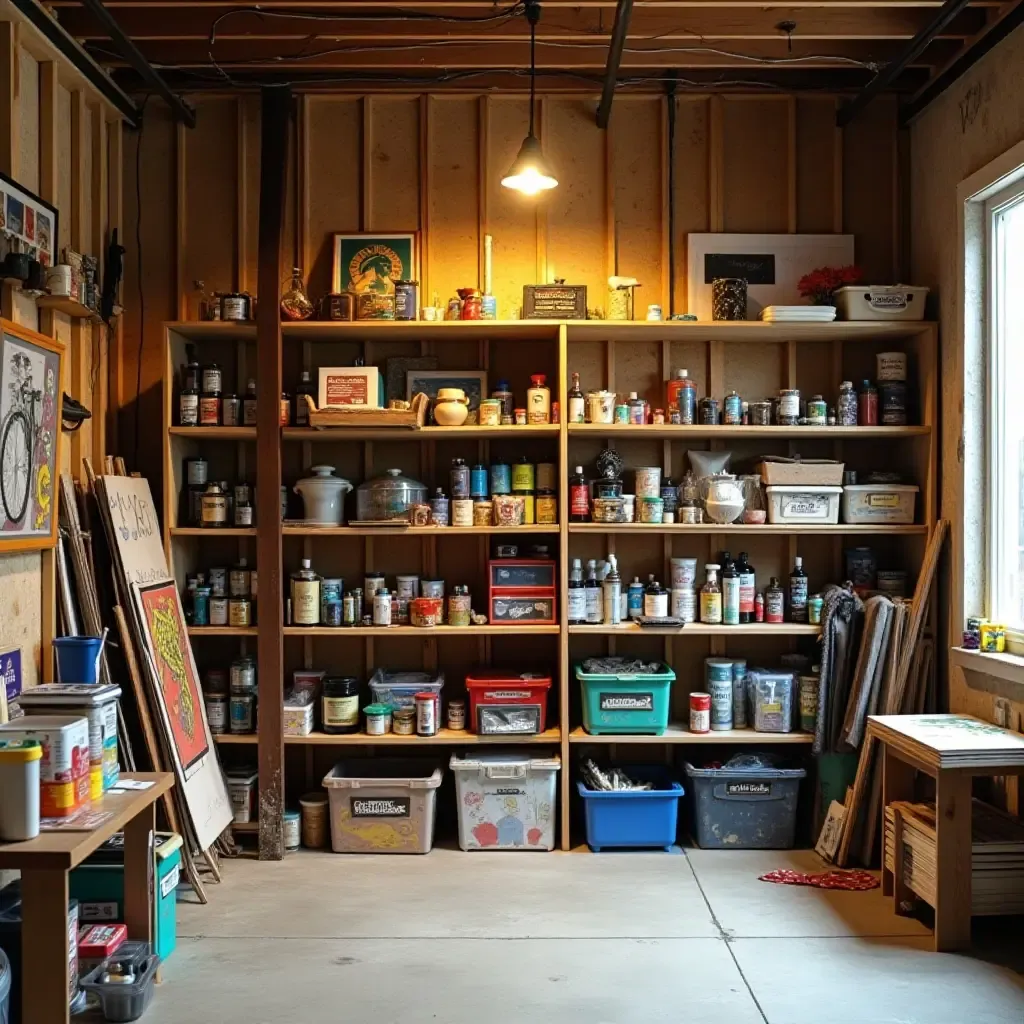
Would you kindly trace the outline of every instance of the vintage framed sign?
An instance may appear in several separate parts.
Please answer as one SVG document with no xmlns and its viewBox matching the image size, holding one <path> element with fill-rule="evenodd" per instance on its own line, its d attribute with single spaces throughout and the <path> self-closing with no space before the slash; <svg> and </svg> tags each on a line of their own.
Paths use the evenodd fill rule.
<svg viewBox="0 0 1024 1024">
<path fill-rule="evenodd" d="M 56 208 L 6 175 L 0 172 L 0 234 L 3 238 L 5 250 L 27 254 L 30 259 L 37 259 L 44 267 L 54 266 L 58 235 L 58 212 Z"/>
<path fill-rule="evenodd" d="M 333 292 L 370 293 L 393 296 L 396 282 L 402 280 L 419 280 L 418 249 L 418 232 L 393 233 L 362 232 L 358 233 L 338 233 L 334 235 L 333 274 Z"/>
</svg>

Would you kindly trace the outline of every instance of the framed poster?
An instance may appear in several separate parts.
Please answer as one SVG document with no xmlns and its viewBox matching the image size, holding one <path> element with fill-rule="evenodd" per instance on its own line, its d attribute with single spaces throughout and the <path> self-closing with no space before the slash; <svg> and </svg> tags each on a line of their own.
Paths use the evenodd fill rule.
<svg viewBox="0 0 1024 1024">
<path fill-rule="evenodd" d="M 393 233 L 366 232 L 362 233 L 339 233 L 334 235 L 333 280 L 333 292 L 340 292 L 394 294 L 395 281 L 419 279 L 417 232 Z"/>
<path fill-rule="evenodd" d="M 63 346 L 52 339 L 6 320 L 0 320 L 0 491 L 0 552 L 51 548 L 55 545 L 57 530 L 57 479 L 61 438 L 62 366 Z"/>
<path fill-rule="evenodd" d="M 479 410 L 480 400 L 487 395 L 487 371 L 473 370 L 407 370 L 406 375 L 406 399 L 411 400 L 416 393 L 421 392 L 427 395 L 432 401 L 436 399 L 439 390 L 443 388 L 461 388 L 469 400 L 469 410 Z"/>
<path fill-rule="evenodd" d="M 0 172 L 0 228 L 8 251 L 24 253 L 48 267 L 54 265 L 58 234 L 58 214 L 57 209 L 4 174 Z"/>
</svg>

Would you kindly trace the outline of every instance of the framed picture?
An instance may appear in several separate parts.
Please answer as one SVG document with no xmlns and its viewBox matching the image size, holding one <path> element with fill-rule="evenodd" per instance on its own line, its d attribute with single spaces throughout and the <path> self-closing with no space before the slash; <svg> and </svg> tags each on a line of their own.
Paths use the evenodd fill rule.
<svg viewBox="0 0 1024 1024">
<path fill-rule="evenodd" d="M 340 233 L 334 235 L 333 292 L 341 292 L 393 294 L 395 282 L 401 280 L 419 280 L 418 232 L 393 233 L 365 232 L 361 233 Z"/>
<path fill-rule="evenodd" d="M 469 400 L 469 410 L 478 410 L 481 398 L 487 395 L 487 372 L 474 370 L 409 370 L 406 374 L 406 398 L 410 399 L 418 392 L 423 392 L 434 402 L 440 388 L 461 388 Z"/>
<path fill-rule="evenodd" d="M 0 320 L 0 495 L 0 552 L 53 548 L 57 533 L 57 482 L 61 436 L 62 368 L 63 347 L 52 339 L 6 320 Z"/>
<path fill-rule="evenodd" d="M 4 174 L 0 173 L 0 231 L 4 237 L 6 251 L 26 253 L 46 266 L 54 266 L 58 235 L 58 214 L 57 209 Z"/>
</svg>

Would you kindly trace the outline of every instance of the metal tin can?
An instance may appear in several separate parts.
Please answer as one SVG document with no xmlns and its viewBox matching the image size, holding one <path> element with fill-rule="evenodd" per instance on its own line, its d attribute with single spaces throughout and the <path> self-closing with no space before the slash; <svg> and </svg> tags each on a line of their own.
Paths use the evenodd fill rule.
<svg viewBox="0 0 1024 1024">
<path fill-rule="evenodd" d="M 228 321 L 244 322 L 250 320 L 250 309 L 249 296 L 243 293 L 228 293 L 221 296 L 221 320 Z"/>
<path fill-rule="evenodd" d="M 321 615 L 323 624 L 330 627 L 341 627 L 343 619 L 343 608 L 341 599 L 331 599 L 323 606 Z"/>
<path fill-rule="evenodd" d="M 493 503 L 489 500 L 482 500 L 478 499 L 473 502 L 473 526 L 491 526 L 493 517 Z"/>
<path fill-rule="evenodd" d="M 228 622 L 231 627 L 249 627 L 252 623 L 252 607 L 250 599 L 246 597 L 233 597 L 228 600 Z"/>
<path fill-rule="evenodd" d="M 819 698 L 819 676 L 811 674 L 798 675 L 800 724 L 801 731 L 808 733 L 814 733 L 816 729 Z"/>
<path fill-rule="evenodd" d="M 415 707 L 403 707 L 394 709 L 392 717 L 392 730 L 395 735 L 414 735 L 416 731 L 416 712 Z"/>
<path fill-rule="evenodd" d="M 447 712 L 447 728 L 452 731 L 464 731 L 466 728 L 466 701 L 462 698 L 454 698 L 448 701 Z"/>
<path fill-rule="evenodd" d="M 226 626 L 229 622 L 229 610 L 228 599 L 225 597 L 211 597 L 209 603 L 209 624 L 212 626 Z"/>
<path fill-rule="evenodd" d="M 456 592 L 448 596 L 448 626 L 469 626 L 471 622 L 471 595 L 467 592 Z"/>
<path fill-rule="evenodd" d="M 496 296 L 486 293 L 481 296 L 481 318 L 487 320 L 493 320 L 497 319 L 497 309 Z"/>
<path fill-rule="evenodd" d="M 750 425 L 767 426 L 771 424 L 771 403 L 768 401 L 752 401 L 748 403 L 748 417 Z"/>
<path fill-rule="evenodd" d="M 808 599 L 808 623 L 814 625 L 820 625 L 823 608 L 823 597 L 819 594 L 813 594 Z"/>
<path fill-rule="evenodd" d="M 692 504 L 680 504 L 677 509 L 677 513 L 679 517 L 678 522 L 681 524 L 691 525 L 702 523 L 702 511 L 699 506 Z"/>
<path fill-rule="evenodd" d="M 445 588 L 444 581 L 439 579 L 433 580 L 421 579 L 420 586 L 420 592 L 422 597 L 433 598 L 443 598 Z"/>
<path fill-rule="evenodd" d="M 740 425 L 742 422 L 742 400 L 740 395 L 735 390 L 725 396 L 723 404 L 723 423 L 726 425 Z"/>
<path fill-rule="evenodd" d="M 422 692 L 415 695 L 416 725 L 416 734 L 422 736 L 435 736 L 438 729 L 438 717 L 437 713 L 438 697 L 432 692 Z"/>
<path fill-rule="evenodd" d="M 204 697 L 208 725 L 212 735 L 222 735 L 228 732 L 229 725 L 229 701 L 227 695 L 223 694 L 206 693 Z"/>
<path fill-rule="evenodd" d="M 660 467 L 645 467 L 641 466 L 635 468 L 635 495 L 639 499 L 659 497 L 660 493 L 662 472 Z"/>
<path fill-rule="evenodd" d="M 629 424 L 629 406 L 625 404 L 617 404 L 614 408 L 614 422 L 618 424 Z"/>
<path fill-rule="evenodd" d="M 538 491 L 535 500 L 535 516 L 537 524 L 551 525 L 557 523 L 557 499 L 554 491 Z"/>
<path fill-rule="evenodd" d="M 516 492 L 526 492 L 535 490 L 536 481 L 535 465 L 524 460 L 515 464 L 512 468 L 511 479 L 511 491 Z"/>
<path fill-rule="evenodd" d="M 879 403 L 880 411 L 879 418 L 882 425 L 907 425 L 907 387 L 905 381 L 893 380 L 887 380 L 878 382 Z"/>
<path fill-rule="evenodd" d="M 718 405 L 717 399 L 709 396 L 699 400 L 698 405 L 698 423 L 701 425 L 718 425 L 719 418 Z"/>
<path fill-rule="evenodd" d="M 356 301 L 355 320 L 395 320 L 395 296 L 376 292 L 361 292 L 356 294 Z"/>
<path fill-rule="evenodd" d="M 395 320 L 410 321 L 416 319 L 418 307 L 418 282 L 409 280 L 395 281 Z"/>
<path fill-rule="evenodd" d="M 493 463 L 490 467 L 490 493 L 493 495 L 502 495 L 510 493 L 512 489 L 511 480 L 511 466 L 503 463 Z"/>
<path fill-rule="evenodd" d="M 711 697 L 709 693 L 697 692 L 690 694 L 690 721 L 689 728 L 692 733 L 708 733 L 710 729 Z"/>
<path fill-rule="evenodd" d="M 449 526 L 449 500 L 438 488 L 438 494 L 430 501 L 431 511 L 431 524 L 437 526 Z"/>
<path fill-rule="evenodd" d="M 795 426 L 799 424 L 800 406 L 800 393 L 798 389 L 781 389 L 779 395 L 778 424 L 784 426 Z"/>
<path fill-rule="evenodd" d="M 674 514 L 678 505 L 678 491 L 676 486 L 669 477 L 662 481 L 660 492 L 660 496 L 663 500 L 665 513 L 670 512 Z"/>
<path fill-rule="evenodd" d="M 256 698 L 250 694 L 231 694 L 229 706 L 230 724 L 230 733 L 235 734 L 252 734 L 255 730 L 255 712 Z"/>
<path fill-rule="evenodd" d="M 876 380 L 881 381 L 906 381 L 907 377 L 908 365 L 907 352 L 883 352 L 876 355 Z"/>
<path fill-rule="evenodd" d="M 450 488 L 452 499 L 469 498 L 471 493 L 470 486 L 471 474 L 470 469 L 462 458 L 452 460 L 450 472 Z"/>
<path fill-rule="evenodd" d="M 496 426 L 500 425 L 502 406 L 501 400 L 491 398 L 481 400 L 478 411 L 479 419 L 480 426 Z"/>
<path fill-rule="evenodd" d="M 472 498 L 484 498 L 488 497 L 488 481 L 489 477 L 487 467 L 477 464 L 472 467 L 470 471 L 470 488 L 469 493 Z"/>
<path fill-rule="evenodd" d="M 325 613 L 328 603 L 334 601 L 341 602 L 344 590 L 344 581 L 340 578 L 323 578 L 321 582 L 321 618 L 326 619 Z"/>
<path fill-rule="evenodd" d="M 707 658 L 705 662 L 705 680 L 710 700 L 710 729 L 716 731 L 724 731 L 733 729 L 733 663 L 731 659 L 717 658 Z"/>
<path fill-rule="evenodd" d="M 640 523 L 659 524 L 663 522 L 664 502 L 661 497 L 645 497 L 640 499 Z"/>
<path fill-rule="evenodd" d="M 469 527 L 473 526 L 473 510 L 474 502 L 470 497 L 464 498 L 456 498 L 450 501 L 451 515 L 451 525 L 454 527 Z"/>
</svg>

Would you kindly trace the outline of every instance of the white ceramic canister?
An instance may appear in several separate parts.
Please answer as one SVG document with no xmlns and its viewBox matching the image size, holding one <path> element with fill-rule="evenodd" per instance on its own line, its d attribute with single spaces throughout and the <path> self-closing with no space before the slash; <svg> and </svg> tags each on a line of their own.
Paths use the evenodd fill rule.
<svg viewBox="0 0 1024 1024">
<path fill-rule="evenodd" d="M 635 472 L 635 494 L 638 499 L 649 498 L 661 498 L 661 467 L 636 467 Z"/>
<path fill-rule="evenodd" d="M 670 561 L 671 569 L 671 589 L 692 589 L 696 586 L 697 558 L 672 557 Z"/>
<path fill-rule="evenodd" d="M 304 508 L 304 517 L 307 521 L 335 525 L 344 525 L 344 495 L 353 490 L 352 484 L 347 480 L 333 476 L 334 466 L 318 465 L 310 468 L 311 476 L 298 481 L 293 490 L 302 497 Z"/>
<path fill-rule="evenodd" d="M 587 420 L 592 423 L 610 424 L 614 421 L 615 392 L 601 390 L 587 393 Z"/>
<path fill-rule="evenodd" d="M 881 381 L 906 381 L 908 369 L 907 353 L 903 352 L 881 352 L 876 355 L 876 380 Z"/>
</svg>

